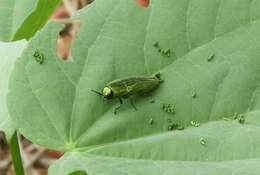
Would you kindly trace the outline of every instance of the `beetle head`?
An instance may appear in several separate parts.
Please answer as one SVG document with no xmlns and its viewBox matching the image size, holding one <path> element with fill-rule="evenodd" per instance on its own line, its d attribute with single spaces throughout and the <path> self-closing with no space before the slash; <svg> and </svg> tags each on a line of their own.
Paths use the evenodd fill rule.
<svg viewBox="0 0 260 175">
<path fill-rule="evenodd" d="M 113 92 L 111 88 L 107 87 L 105 87 L 102 92 L 103 97 L 109 99 L 111 99 L 113 96 Z"/>
</svg>

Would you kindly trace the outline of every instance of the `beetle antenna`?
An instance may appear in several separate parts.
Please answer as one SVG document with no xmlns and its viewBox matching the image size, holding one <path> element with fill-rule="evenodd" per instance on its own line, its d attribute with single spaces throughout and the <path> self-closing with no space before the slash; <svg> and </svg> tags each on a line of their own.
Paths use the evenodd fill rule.
<svg viewBox="0 0 260 175">
<path fill-rule="evenodd" d="M 103 94 L 97 91 L 91 89 L 91 91 L 101 96 L 103 96 Z"/>
</svg>

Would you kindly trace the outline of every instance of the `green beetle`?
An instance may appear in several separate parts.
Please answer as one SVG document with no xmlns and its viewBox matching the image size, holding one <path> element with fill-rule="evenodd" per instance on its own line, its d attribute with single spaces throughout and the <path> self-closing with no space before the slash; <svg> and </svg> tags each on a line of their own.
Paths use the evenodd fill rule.
<svg viewBox="0 0 260 175">
<path fill-rule="evenodd" d="M 115 80 L 109 83 L 103 88 L 102 92 L 100 92 L 93 90 L 92 91 L 102 96 L 106 99 L 113 99 L 118 98 L 120 102 L 120 106 L 116 107 L 114 113 L 116 114 L 120 107 L 123 102 L 122 98 L 127 98 L 133 95 L 140 94 L 147 94 L 149 93 L 157 87 L 160 86 L 158 85 L 164 81 L 160 78 L 160 73 L 158 73 L 153 76 L 130 77 L 122 79 Z M 131 99 L 131 105 L 136 109 L 135 105 L 133 103 Z"/>
</svg>

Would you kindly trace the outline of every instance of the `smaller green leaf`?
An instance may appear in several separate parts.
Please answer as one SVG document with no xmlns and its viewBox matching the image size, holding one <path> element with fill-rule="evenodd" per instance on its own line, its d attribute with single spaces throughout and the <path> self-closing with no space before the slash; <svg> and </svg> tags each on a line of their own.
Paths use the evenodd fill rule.
<svg viewBox="0 0 260 175">
<path fill-rule="evenodd" d="M 11 74 L 14 65 L 17 58 L 19 57 L 26 46 L 27 43 L 24 39 L 20 41 L 10 43 L 0 42 L 0 56 L 1 60 L 0 69 L 0 130 L 3 130 L 6 134 L 8 139 L 10 139 L 12 134 L 14 130 L 10 121 L 9 114 L 7 108 L 6 101 L 6 97 L 8 92 L 8 88 L 9 78 Z"/>
<path fill-rule="evenodd" d="M 24 1 L 16 0 L 0 0 L 0 40 L 5 41 L 17 40 L 24 39 L 28 39 L 33 36 L 36 31 L 44 24 L 50 15 L 54 10 L 57 6 L 61 0 L 28 0 Z"/>
</svg>

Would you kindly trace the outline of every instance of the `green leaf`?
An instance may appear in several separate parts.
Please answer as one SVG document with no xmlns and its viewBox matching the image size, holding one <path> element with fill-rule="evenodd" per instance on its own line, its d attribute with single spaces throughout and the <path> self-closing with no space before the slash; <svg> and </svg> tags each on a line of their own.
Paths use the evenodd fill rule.
<svg viewBox="0 0 260 175">
<path fill-rule="evenodd" d="M 60 0 L 28 0 L 24 1 L 16 0 L 0 0 L 0 40 L 5 41 L 17 40 L 26 38 L 27 39 L 33 36 L 36 31 L 43 26 L 46 21 L 50 15 L 55 9 L 58 4 L 59 4 Z"/>
<path fill-rule="evenodd" d="M 237 174 L 256 175 L 260 171 L 259 164 L 259 159 L 241 160 L 231 161 L 217 162 L 208 162 L 190 161 L 162 160 L 158 161 L 152 160 L 137 160 L 135 159 L 108 157 L 79 154 L 74 154 L 74 155 L 62 157 L 56 164 L 51 167 L 49 171 L 49 175 L 65 174 L 73 169 L 87 169 L 88 173 L 92 175 L 99 174 L 105 175 L 126 174 L 149 174 L 154 175 L 167 174 L 182 175 L 180 174 L 189 175 L 199 174 L 202 175 L 220 175 L 218 174 L 224 175 Z"/>
<path fill-rule="evenodd" d="M 57 36 L 63 25 L 56 23 L 49 23 L 32 39 L 22 57 L 17 63 L 11 79 L 8 107 L 14 121 L 20 132 L 35 143 L 51 148 L 64 150 L 68 153 L 50 169 L 50 174 L 66 174 L 79 170 L 83 170 L 90 174 L 174 174 L 259 174 L 260 153 L 259 126 L 260 91 L 259 87 L 260 75 L 260 22 L 259 18 L 260 2 L 248 0 L 223 1 L 219 0 L 176 0 L 152 1 L 148 9 L 140 8 L 134 1 L 124 0 L 98 0 L 89 7 L 82 10 L 74 19 L 80 19 L 81 28 L 72 48 L 73 62 L 64 62 L 57 57 L 55 48 Z M 106 101 L 92 92 L 91 89 L 100 90 L 109 82 L 118 78 L 133 76 L 150 75 L 160 71 L 164 83 L 149 97 L 138 96 L 133 98 L 138 111 L 134 110 L 127 101 L 115 117 L 113 110 L 119 104 L 117 100 Z M 42 65 L 35 61 L 33 54 L 37 50 L 44 54 L 45 61 Z M 176 113 L 166 113 L 162 108 L 163 103 L 173 105 Z M 168 131 L 169 119 L 184 130 Z M 153 45 L 156 41 L 162 49 L 170 49 L 170 56 L 164 55 Z M 245 115 L 245 123 L 243 124 L 232 118 L 238 115 Z M 201 124 L 197 127 L 191 126 L 191 120 Z M 151 117 L 154 122 L 150 125 Z M 155 102 L 150 104 L 152 98 Z M 229 118 L 230 122 L 223 119 Z"/>
<path fill-rule="evenodd" d="M 4 131 L 9 139 L 10 139 L 14 131 L 12 124 L 10 120 L 9 113 L 7 107 L 6 99 L 8 92 L 8 84 L 10 77 L 12 71 L 16 60 L 19 57 L 26 46 L 27 42 L 24 40 L 20 40 L 22 41 L 18 41 L 9 43 L 4 42 L 0 42 L 0 55 L 1 59 L 0 70 L 0 130 Z"/>
</svg>

